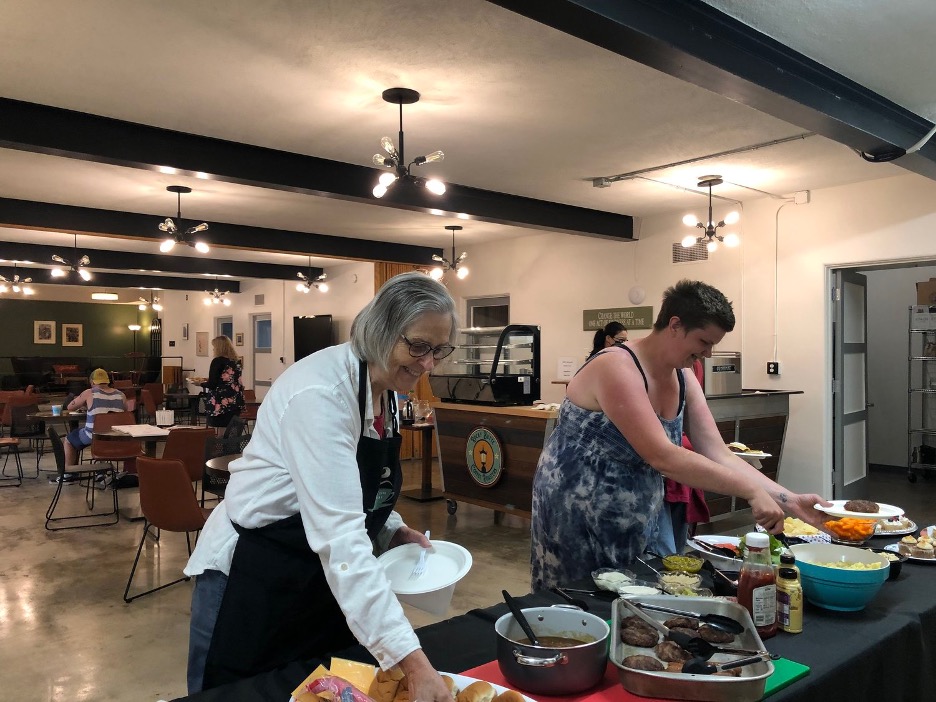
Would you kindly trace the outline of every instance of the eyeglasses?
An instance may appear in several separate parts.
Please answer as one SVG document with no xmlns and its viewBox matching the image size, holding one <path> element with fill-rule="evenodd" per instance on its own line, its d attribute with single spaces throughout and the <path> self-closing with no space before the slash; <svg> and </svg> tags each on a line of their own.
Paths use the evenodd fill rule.
<svg viewBox="0 0 936 702">
<path fill-rule="evenodd" d="M 627 336 L 622 337 L 624 338 L 616 337 L 612 337 L 613 341 L 616 343 L 623 343 L 627 341 L 628 340 Z"/>
<path fill-rule="evenodd" d="M 455 351 L 455 347 L 449 344 L 443 344 L 434 347 L 424 342 L 413 342 L 402 335 L 400 336 L 408 346 L 410 356 L 417 358 L 423 357 L 431 353 L 434 360 L 440 360 L 445 358 Z"/>
</svg>

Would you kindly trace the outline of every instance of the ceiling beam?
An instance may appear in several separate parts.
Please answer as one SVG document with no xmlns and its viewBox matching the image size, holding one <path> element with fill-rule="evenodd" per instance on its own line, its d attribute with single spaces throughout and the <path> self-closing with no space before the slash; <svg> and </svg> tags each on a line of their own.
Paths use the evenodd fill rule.
<svg viewBox="0 0 936 702">
<path fill-rule="evenodd" d="M 171 167 L 177 174 L 393 208 L 426 213 L 467 214 L 469 219 L 542 230 L 626 240 L 633 240 L 633 219 L 629 216 L 450 184 L 442 197 L 429 194 L 423 187 L 395 187 L 382 199 L 373 198 L 372 190 L 382 170 L 315 157 L 186 133 L 0 97 L 0 147 L 159 172 Z M 319 255 L 338 255 L 318 250 Z M 394 260 L 375 256 L 380 260 Z"/>
<path fill-rule="evenodd" d="M 136 274 L 126 274 L 94 272 L 92 280 L 87 282 L 80 279 L 75 273 L 65 278 L 52 278 L 48 269 L 26 268 L 18 265 L 15 269 L 11 267 L 0 267 L 0 274 L 11 280 L 16 273 L 22 279 L 30 277 L 33 284 L 73 286 L 86 288 L 91 292 L 98 292 L 101 288 L 116 289 L 153 289 L 203 291 L 219 290 L 234 293 L 240 293 L 240 283 L 236 280 L 201 277 L 177 277 Z"/>
<path fill-rule="evenodd" d="M 227 248 L 372 261 L 383 261 L 418 265 L 430 262 L 433 254 L 441 254 L 442 250 L 438 248 L 368 240 L 216 222 L 211 222 L 209 230 L 198 237 L 217 250 Z M 156 228 L 162 218 L 151 215 L 4 198 L 0 198 L 0 226 L 4 226 L 103 236 L 115 236 L 160 243 L 167 235 Z M 211 257 L 212 263 L 236 263 Z M 279 277 L 242 273 L 248 277 Z M 160 260 L 172 257 L 158 256 Z"/>
<path fill-rule="evenodd" d="M 324 273 L 323 269 L 315 267 L 273 264 L 219 259 L 212 255 L 198 256 L 175 256 L 168 254 L 153 254 L 96 249 L 81 244 L 78 248 L 78 255 L 87 254 L 92 259 L 89 268 L 96 270 L 103 269 L 125 271 L 135 269 L 144 274 L 148 271 L 176 274 L 184 277 L 214 275 L 240 278 L 273 279 L 296 281 L 298 272 L 315 277 Z M 0 255 L 5 260 L 30 261 L 52 266 L 51 255 L 57 254 L 70 261 L 74 256 L 72 247 L 12 242 L 0 242 Z"/>
<path fill-rule="evenodd" d="M 871 155 L 887 155 L 910 148 L 932 129 L 933 123 L 699 0 L 537 0 L 489 0 L 490 2 L 635 61 Z M 896 159 L 895 164 L 936 180 L 936 142 L 931 141 L 916 153 Z"/>
</svg>

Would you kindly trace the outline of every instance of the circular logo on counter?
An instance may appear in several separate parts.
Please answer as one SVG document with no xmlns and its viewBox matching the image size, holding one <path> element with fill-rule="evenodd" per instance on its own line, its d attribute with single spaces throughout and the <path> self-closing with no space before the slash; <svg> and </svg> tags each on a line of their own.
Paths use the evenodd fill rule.
<svg viewBox="0 0 936 702">
<path fill-rule="evenodd" d="M 466 460 L 469 472 L 474 481 L 483 487 L 491 487 L 497 483 L 502 475 L 503 465 L 503 455 L 500 440 L 489 428 L 481 426 L 472 430 L 468 437 L 466 451 Z"/>
</svg>

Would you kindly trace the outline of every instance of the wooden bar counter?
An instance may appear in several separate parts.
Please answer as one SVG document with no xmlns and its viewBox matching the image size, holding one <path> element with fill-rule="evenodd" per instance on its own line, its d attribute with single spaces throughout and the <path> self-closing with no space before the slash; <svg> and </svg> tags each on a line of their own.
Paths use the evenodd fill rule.
<svg viewBox="0 0 936 702">
<path fill-rule="evenodd" d="M 538 460 L 546 439 L 554 429 L 558 410 L 538 410 L 528 406 L 497 406 L 439 402 L 434 404 L 437 442 L 442 475 L 443 496 L 447 499 L 449 513 L 454 514 L 460 501 L 527 518 L 531 515 L 533 478 Z"/>
</svg>

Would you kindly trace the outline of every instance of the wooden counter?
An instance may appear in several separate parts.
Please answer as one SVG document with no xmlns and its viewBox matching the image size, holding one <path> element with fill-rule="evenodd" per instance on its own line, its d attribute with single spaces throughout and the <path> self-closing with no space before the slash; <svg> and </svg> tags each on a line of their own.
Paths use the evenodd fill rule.
<svg viewBox="0 0 936 702">
<path fill-rule="evenodd" d="M 435 411 L 437 444 L 442 474 L 443 496 L 447 499 L 449 513 L 454 514 L 460 501 L 527 518 L 531 516 L 532 498 L 532 482 L 538 459 L 546 439 L 554 429 L 558 410 L 537 410 L 527 406 L 506 407 L 439 402 L 432 405 Z M 472 468 L 469 467 L 469 443 L 472 450 Z"/>
</svg>

